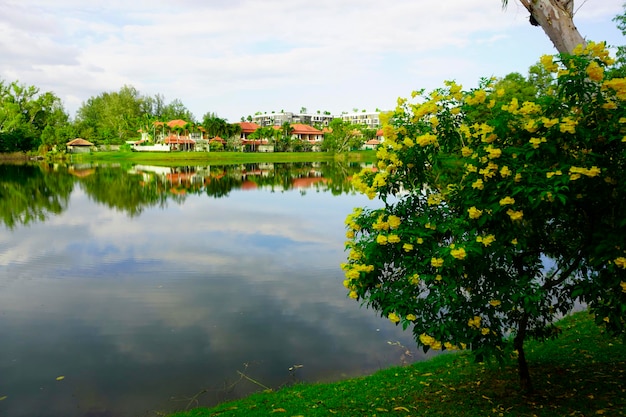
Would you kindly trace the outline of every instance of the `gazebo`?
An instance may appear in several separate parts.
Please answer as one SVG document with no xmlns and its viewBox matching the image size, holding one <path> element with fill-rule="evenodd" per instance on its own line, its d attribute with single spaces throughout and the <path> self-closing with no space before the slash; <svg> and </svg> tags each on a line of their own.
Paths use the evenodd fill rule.
<svg viewBox="0 0 626 417">
<path fill-rule="evenodd" d="M 84 139 L 80 138 L 77 138 L 65 144 L 69 153 L 90 153 L 92 148 L 94 144 Z"/>
</svg>

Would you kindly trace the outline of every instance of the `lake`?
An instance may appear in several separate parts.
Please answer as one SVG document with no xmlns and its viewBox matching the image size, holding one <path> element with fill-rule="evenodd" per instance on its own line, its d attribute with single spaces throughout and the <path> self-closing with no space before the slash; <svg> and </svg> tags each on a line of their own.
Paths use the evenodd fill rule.
<svg viewBox="0 0 626 417">
<path fill-rule="evenodd" d="M 296 163 L 192 167 L 118 166 L 0 165 L 0 406 L 0 416 L 154 416 L 200 405 L 210 405 L 267 388 L 276 389 L 295 382 L 326 382 L 367 374 L 381 368 L 409 363 L 426 357 L 416 348 L 411 335 L 348 297 L 340 264 L 346 260 L 344 219 L 355 207 L 380 205 L 353 191 L 348 178 L 362 168 L 356 164 Z"/>
</svg>

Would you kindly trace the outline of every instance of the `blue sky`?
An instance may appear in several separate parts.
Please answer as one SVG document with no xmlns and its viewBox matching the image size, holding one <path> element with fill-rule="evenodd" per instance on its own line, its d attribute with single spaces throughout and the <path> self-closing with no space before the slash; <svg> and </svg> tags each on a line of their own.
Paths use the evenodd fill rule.
<svg viewBox="0 0 626 417">
<path fill-rule="evenodd" d="M 145 95 L 162 94 L 167 102 L 179 98 L 198 120 L 207 112 L 215 113 L 231 122 L 256 112 L 300 111 L 303 106 L 310 112 L 392 109 L 398 97 L 408 97 L 413 90 L 439 88 L 444 80 L 453 79 L 471 89 L 482 76 L 503 76 L 511 72 L 526 74 L 528 67 L 537 62 L 541 55 L 556 53 L 542 29 L 529 25 L 527 11 L 515 0 L 503 11 L 500 0 L 396 0 L 388 2 L 377 0 L 180 0 L 175 2 L 158 0 L 91 0 L 4 0 L 0 6 L 0 79 L 32 85 L 59 95 L 72 117 L 84 101 L 105 91 L 117 91 L 124 85 L 132 85 Z M 582 35 L 588 39 L 618 45 L 626 43 L 612 19 L 623 11 L 623 0 L 577 0 L 575 22 Z"/>
</svg>

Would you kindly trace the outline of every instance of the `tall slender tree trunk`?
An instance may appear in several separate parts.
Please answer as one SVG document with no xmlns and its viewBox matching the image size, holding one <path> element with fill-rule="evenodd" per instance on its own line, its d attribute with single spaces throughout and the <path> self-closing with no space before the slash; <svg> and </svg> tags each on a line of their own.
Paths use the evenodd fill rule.
<svg viewBox="0 0 626 417">
<path fill-rule="evenodd" d="M 529 317 L 527 313 L 523 313 L 518 325 L 518 331 L 514 339 L 514 347 L 518 353 L 518 371 L 521 389 L 527 394 L 533 393 L 533 387 L 525 355 L 524 344 L 528 322 Z"/>
<path fill-rule="evenodd" d="M 573 21 L 574 13 L 574 0 L 519 0 L 524 7 L 529 11 L 530 15 L 531 24 L 541 26 L 546 34 L 552 42 L 559 53 L 571 53 L 577 45 L 581 44 L 585 45 L 586 41 L 578 31 Z"/>
</svg>

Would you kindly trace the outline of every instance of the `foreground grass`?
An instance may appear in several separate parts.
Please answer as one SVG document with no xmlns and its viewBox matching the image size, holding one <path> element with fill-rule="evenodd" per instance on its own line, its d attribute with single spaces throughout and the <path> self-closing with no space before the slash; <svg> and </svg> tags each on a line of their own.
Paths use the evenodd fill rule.
<svg viewBox="0 0 626 417">
<path fill-rule="evenodd" d="M 519 392 L 515 364 L 513 360 L 502 368 L 494 364 L 475 364 L 467 354 L 440 355 L 429 361 L 380 371 L 370 376 L 328 384 L 298 384 L 273 392 L 258 393 L 240 400 L 224 403 L 212 408 L 200 408 L 171 415 L 170 417 L 229 416 L 447 416 L 559 416 L 626 416 L 626 346 L 623 340 L 610 338 L 603 334 L 586 311 L 565 318 L 560 324 L 563 333 L 559 339 L 540 343 L 527 343 L 528 358 L 535 388 L 535 394 L 526 396 Z"/>
<path fill-rule="evenodd" d="M 87 162 L 150 164 L 165 166 L 173 166 L 207 164 L 231 164 L 269 162 L 277 163 L 292 162 L 317 162 L 339 160 L 348 161 L 369 162 L 376 161 L 375 151 L 355 151 L 343 154 L 338 154 L 323 152 L 282 152 L 270 153 L 248 152 L 125 152 L 114 151 L 110 152 L 95 152 L 88 154 L 72 154 L 72 162 Z"/>
</svg>

